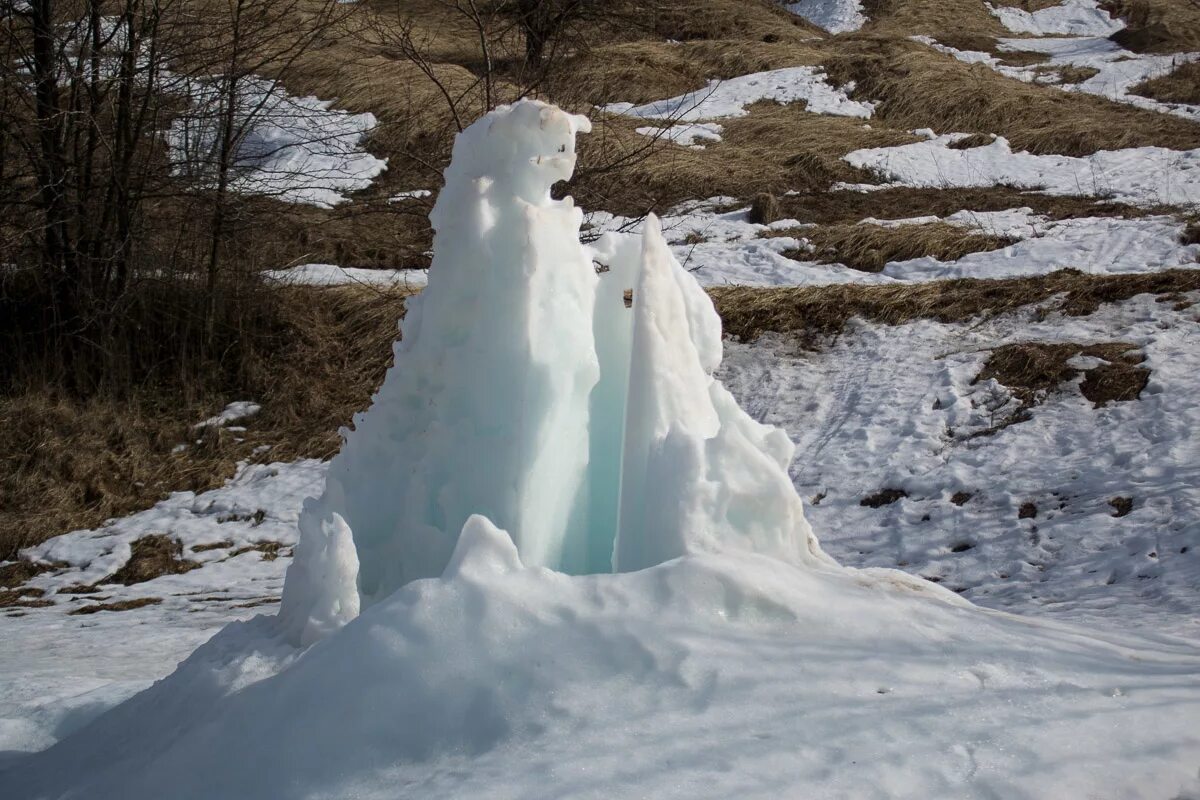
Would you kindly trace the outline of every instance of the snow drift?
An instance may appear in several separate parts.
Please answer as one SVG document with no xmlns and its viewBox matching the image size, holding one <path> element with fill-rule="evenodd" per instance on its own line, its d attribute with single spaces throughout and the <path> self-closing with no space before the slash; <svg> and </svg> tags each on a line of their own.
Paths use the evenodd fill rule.
<svg viewBox="0 0 1200 800">
<path fill-rule="evenodd" d="M 1081 632 L 976 609 L 947 590 L 893 570 L 843 570 L 820 552 L 786 471 L 793 447 L 783 432 L 751 420 L 712 374 L 722 359 L 720 325 L 709 300 L 671 255 L 653 217 L 641 236 L 608 235 L 590 249 L 579 245 L 580 212 L 548 191 L 574 167 L 574 138 L 588 122 L 537 102 L 523 102 L 494 111 L 459 136 L 434 214 L 435 256 L 427 290 L 410 309 L 395 365 L 330 469 L 324 493 L 306 504 L 280 615 L 229 625 L 163 680 L 50 747 L 0 772 L 0 794 L 7 798 L 212 798 L 657 797 L 997 797 L 1167 796 L 1191 788 L 1200 756 L 1200 655 L 1193 643 L 1171 639 L 1102 641 Z"/>
</svg>

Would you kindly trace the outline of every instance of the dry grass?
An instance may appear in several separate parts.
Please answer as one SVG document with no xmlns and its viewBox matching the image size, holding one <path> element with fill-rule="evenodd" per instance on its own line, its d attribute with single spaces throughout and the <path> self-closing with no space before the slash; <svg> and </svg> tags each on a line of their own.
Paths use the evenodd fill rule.
<svg viewBox="0 0 1200 800">
<path fill-rule="evenodd" d="M 1132 93 L 1166 103 L 1200 104 L 1200 62 L 1191 62 L 1182 65 L 1169 74 L 1143 82 L 1132 89 Z"/>
<path fill-rule="evenodd" d="M 1126 20 L 1127 27 L 1110 37 L 1127 49 L 1141 53 L 1168 53 L 1200 49 L 1200 6 L 1192 0 L 1103 0 L 1101 5 L 1112 14 Z"/>
<path fill-rule="evenodd" d="M 103 579 L 98 583 L 115 583 L 127 586 L 148 581 L 164 575 L 185 573 L 200 566 L 198 562 L 184 559 L 182 555 L 182 545 L 180 541 L 164 534 L 153 534 L 136 539 L 131 545 L 131 555 L 124 565 L 110 576 Z"/>
<path fill-rule="evenodd" d="M 941 222 L 890 227 L 870 224 L 835 225 L 789 233 L 807 238 L 814 248 L 812 252 L 795 252 L 787 255 L 802 260 L 817 260 L 823 263 L 838 263 L 867 272 L 879 272 L 890 262 L 929 256 L 945 261 L 958 259 L 970 253 L 1000 249 L 1014 243 L 1012 239 L 986 234 L 964 227 Z"/>
<path fill-rule="evenodd" d="M 996 315 L 1038 303 L 1046 310 L 1075 315 L 1089 314 L 1104 303 L 1114 302 L 1145 293 L 1169 296 L 1200 289 L 1200 270 L 1170 270 L 1156 273 L 1104 276 L 1089 275 L 1073 270 L 1062 270 L 1047 275 L 999 280 L 962 279 L 907 285 L 864 286 L 858 285 L 765 288 L 745 287 L 721 287 L 708 290 L 721 316 L 726 334 L 748 341 L 768 332 L 792 334 L 811 346 L 825 337 L 839 333 L 849 319 L 856 317 L 883 324 L 899 324 L 923 317 L 943 322 L 960 322 L 983 315 Z"/>
<path fill-rule="evenodd" d="M 837 82 L 857 81 L 856 97 L 877 102 L 876 119 L 902 129 L 930 127 L 939 132 L 971 132 L 1006 136 L 1016 150 L 1082 156 L 1100 150 L 1149 145 L 1178 149 L 1200 148 L 1200 126 L 1187 120 L 1108 101 L 1092 95 L 1065 92 L 1004 77 L 986 66 L 967 64 L 917 43 L 875 36 L 840 37 L 827 62 L 828 71 Z"/>
<path fill-rule="evenodd" d="M 1172 208 L 1143 208 L 1108 202 L 1098 202 L 1088 198 L 1044 195 L 1010 187 L 999 186 L 986 188 L 947 189 L 898 187 L 869 192 L 840 191 L 792 194 L 779 197 L 783 217 L 820 224 L 854 223 L 869 217 L 880 219 L 897 219 L 924 215 L 944 217 L 965 209 L 975 211 L 995 211 L 1025 207 L 1054 219 L 1062 219 L 1095 216 L 1116 216 L 1135 218 L 1151 213 L 1172 213 Z"/>
<path fill-rule="evenodd" d="M 232 475 L 239 460 L 289 460 L 301 457 L 329 457 L 340 447 L 338 428 L 349 423 L 352 413 L 365 407 L 391 360 L 391 343 L 396 337 L 396 322 L 403 314 L 403 294 L 363 289 L 296 290 L 280 290 L 284 321 L 290 333 L 266 363 L 232 383 L 205 385 L 206 395 L 181 404 L 177 387 L 167 385 L 118 400 L 100 394 L 83 400 L 37 386 L 0 398 L 0 561 L 15 557 L 17 550 L 68 530 L 94 526 L 108 518 L 148 507 L 171 491 L 211 489 Z M 236 436 L 220 429 L 209 429 L 198 444 L 190 444 L 183 453 L 172 452 L 176 445 L 196 441 L 193 425 L 235 399 L 256 399 L 264 411 L 247 422 L 249 430 Z M 260 445 L 271 445 L 269 452 L 255 456 L 253 449 Z"/>
<path fill-rule="evenodd" d="M 1010 34 L 987 9 L 983 3 L 976 0 L 866 0 L 863 4 L 864 12 L 870 21 L 864 29 L 873 33 L 902 37 L 917 34 L 931 35 L 940 40 L 949 35 L 966 31 L 979 35 L 1001 36 Z"/>
<path fill-rule="evenodd" d="M 1080 343 L 1035 341 L 1011 343 L 994 349 L 974 381 L 994 379 L 1008 388 L 1025 408 L 1041 404 L 1049 394 L 1082 375 L 1081 394 L 1099 408 L 1110 403 L 1136 400 L 1148 382 L 1150 370 L 1140 365 L 1145 359 L 1135 345 L 1124 342 Z M 1095 357 L 1105 362 L 1093 368 L 1081 369 L 1068 363 L 1077 356 Z"/>
<path fill-rule="evenodd" d="M 113 612 L 131 610 L 161 603 L 163 599 L 156 597 L 140 598 L 81 606 L 67 613 L 71 615 L 85 615 L 105 611 Z"/>
</svg>

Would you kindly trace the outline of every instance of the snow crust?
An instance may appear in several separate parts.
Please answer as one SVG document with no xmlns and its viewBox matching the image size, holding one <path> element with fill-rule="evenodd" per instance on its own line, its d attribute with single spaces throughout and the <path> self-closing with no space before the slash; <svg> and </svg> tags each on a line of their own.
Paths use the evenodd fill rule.
<svg viewBox="0 0 1200 800">
<path fill-rule="evenodd" d="M 702 121 L 745 116 L 749 105 L 761 100 L 773 100 L 782 104 L 806 102 L 806 110 L 814 113 L 863 118 L 872 117 L 874 103 L 852 100 L 847 94 L 855 88 L 851 85 L 838 88 L 830 85 L 822 68 L 811 66 L 797 66 L 739 76 L 724 80 L 713 80 L 704 88 L 675 97 L 638 106 L 628 103 L 609 104 L 602 110 L 631 116 L 652 119 L 667 119 L 678 123 Z"/>
<path fill-rule="evenodd" d="M 959 187 L 983 187 L 1005 184 L 1042 191 L 1048 194 L 1107 197 L 1137 205 L 1172 204 L 1192 206 L 1200 204 L 1200 150 L 1177 151 L 1158 147 L 1142 147 L 1098 152 L 1085 157 L 1032 154 L 1026 151 L 1014 152 L 1003 136 L 985 146 L 954 150 L 948 146 L 967 134 L 945 134 L 926 141 L 891 147 L 861 149 L 847 154 L 844 159 L 854 166 L 875 171 L 895 185 L 942 188 Z"/>
<path fill-rule="evenodd" d="M 800 2 L 785 3 L 785 8 L 792 13 L 802 17 L 833 34 L 858 30 L 866 23 L 867 19 L 862 10 L 861 0 L 800 0 Z"/>
<path fill-rule="evenodd" d="M 1098 0 L 1064 0 L 1060 5 L 1043 8 L 1032 12 L 1011 6 L 989 4 L 989 10 L 1011 32 L 1038 36 L 1057 35 L 1106 37 L 1126 27 L 1122 20 L 1113 17 L 1099 6 Z"/>
</svg>

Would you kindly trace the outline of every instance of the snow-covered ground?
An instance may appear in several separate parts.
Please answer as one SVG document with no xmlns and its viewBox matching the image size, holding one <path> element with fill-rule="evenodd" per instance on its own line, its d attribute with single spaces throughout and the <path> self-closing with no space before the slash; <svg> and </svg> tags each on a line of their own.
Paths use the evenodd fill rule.
<svg viewBox="0 0 1200 800">
<path fill-rule="evenodd" d="M 1001 58 L 983 51 L 961 50 L 940 43 L 928 36 L 916 35 L 911 38 L 966 63 L 985 65 L 1005 76 L 1026 82 L 1052 84 L 1063 90 L 1088 93 L 1155 112 L 1180 116 L 1200 122 L 1200 105 L 1161 102 L 1132 92 L 1134 88 L 1145 81 L 1169 74 L 1181 66 L 1200 59 L 1200 52 L 1160 54 L 1134 53 L 1103 36 L 1018 38 L 1005 38 L 997 40 L 996 48 L 1002 52 L 1030 52 L 1044 54 L 1046 61 L 1030 66 L 1011 66 L 1003 63 Z M 1096 73 L 1077 82 L 1062 81 L 1062 70 L 1069 67 L 1092 70 Z"/>
<path fill-rule="evenodd" d="M 333 469 L 317 461 L 245 466 L 225 488 L 173 495 L 150 510 L 48 541 L 25 555 L 57 566 L 27 583 L 51 604 L 0 609 L 0 796 L 163 797 L 195 798 L 414 797 L 1200 797 L 1200 441 L 1200 295 L 1132 298 L 1077 318 L 1038 309 L 958 323 L 921 320 L 892 327 L 858 321 L 814 352 L 780 336 L 726 343 L 718 377 L 755 420 L 783 427 L 798 444 L 789 474 L 825 551 L 852 570 L 841 570 L 810 548 L 791 561 L 716 540 L 804 532 L 754 522 L 791 509 L 778 436 L 751 424 L 706 376 L 722 356 L 694 283 L 673 266 L 651 223 L 646 245 L 604 238 L 590 251 L 576 247 L 577 211 L 548 201 L 548 184 L 571 173 L 574 135 L 587 121 L 542 113 L 466 148 L 457 197 L 439 198 L 442 263 L 523 268 L 553 253 L 584 271 L 446 275 L 414 306 L 437 326 L 393 379 L 389 409 L 358 421 L 358 449 Z M 756 225 L 723 197 L 681 206 L 662 220 L 669 251 L 699 282 L 789 285 L 1025 275 L 1072 267 L 1101 274 L 1195 265 L 1200 246 L 1183 244 L 1175 217 L 1047 219 L 1024 209 L 957 213 L 939 221 L 1018 241 L 948 263 L 928 258 L 888 264 L 879 274 L 788 258 L 809 249 L 805 219 Z M 956 151 L 954 135 L 846 156 L 901 186 L 1018 186 L 1054 194 L 1115 197 L 1132 203 L 1200 205 L 1200 152 L 1139 148 L 1079 158 L 1013 153 L 1005 140 Z M 595 409 L 582 387 L 592 357 L 614 363 L 632 335 L 619 321 L 630 306 L 641 316 L 628 385 L 617 387 L 622 447 L 648 439 L 646 482 L 619 473 L 622 492 L 676 498 L 656 520 L 680 537 L 653 530 L 611 551 L 617 575 L 568 575 L 554 537 L 576 524 L 570 475 L 594 468 L 576 458 Z M 1078 387 L 1094 356 L 1071 360 L 1078 372 L 1021 417 L 1008 388 L 977 376 L 993 347 L 1020 342 L 1119 342 L 1143 354 L 1151 376 L 1139 399 L 1095 407 Z M 754 100 L 804 101 L 813 112 L 869 117 L 873 108 L 828 85 L 818 67 L 797 67 L 722 81 L 675 99 L 606 110 L 675 123 L 664 136 L 689 147 L 720 139 L 718 119 L 743 115 Z M 332 611 L 297 643 L 295 619 L 247 618 L 276 610 L 302 518 L 311 548 L 294 570 Z M 1103 35 L 1107 15 L 1087 0 L 1035 12 L 993 9 L 1014 32 Z M 448 552 L 426 545 L 453 504 L 489 488 L 527 524 L 506 533 L 472 516 Z M 197 567 L 132 584 L 107 583 L 146 537 L 168 535 Z M 310 264 L 268 274 L 274 280 L 315 285 L 425 283 L 425 273 Z M 360 539 L 379 509 L 397 506 L 414 518 L 391 533 L 407 537 L 398 568 L 422 573 L 388 585 L 388 540 Z M 863 25 L 859 3 L 810 0 L 789 7 L 835 32 Z M 1089 40 L 1023 40 L 1072 65 L 1063 41 L 1108 65 L 1126 63 Z M 541 352 L 504 352 L 528 325 L 553 328 Z M 356 183 L 309 188 L 292 198 L 331 205 Z M 594 287 L 621 288 L 638 258 L 647 278 L 625 299 Z M 592 214 L 593 234 L 627 228 L 630 220 Z M 353 572 L 385 585 L 376 598 L 358 593 Z M 939 220 L 925 217 L 862 223 L 906 227 Z M 549 486 L 560 488 L 552 503 L 524 502 Z M 235 423 L 247 404 L 200 424 Z M 104 715 L 183 663 L 172 677 Z M 620 573 L 619 557 L 651 559 Z M 588 256 L 611 273 L 593 276 Z"/>
<path fill-rule="evenodd" d="M 900 146 L 862 149 L 849 153 L 845 158 L 851 165 L 870 170 L 896 185 L 943 188 L 1009 185 L 1056 195 L 1106 197 L 1138 205 L 1170 204 L 1188 206 L 1200 206 L 1200 150 L 1180 151 L 1157 147 L 1143 147 L 1097 152 L 1089 156 L 1037 155 L 1022 151 L 1014 152 L 1005 138 L 998 137 L 988 145 L 957 150 L 948 146 L 966 136 L 957 133 L 935 136 L 925 141 Z"/>
<path fill-rule="evenodd" d="M 959 325 L 922 321 L 896 327 L 859 323 L 820 351 L 803 351 L 787 340 L 768 336 L 751 345 L 728 343 L 722 378 L 755 417 L 784 426 L 799 445 L 791 477 L 808 503 L 807 512 L 826 550 L 847 565 L 897 567 L 932 578 L 983 606 L 1110 630 L 1152 630 L 1200 639 L 1200 490 L 1198 486 L 1200 400 L 1191 387 L 1200 365 L 1200 294 L 1187 309 L 1144 295 L 1079 318 L 1029 312 Z M 227 487 L 198 495 L 179 493 L 150 511 L 50 541 L 32 554 L 71 565 L 31 581 L 56 603 L 0 617 L 0 674 L 5 674 L 1 750 L 38 750 L 164 674 L 224 623 L 275 607 L 242 606 L 278 598 L 302 500 L 322 487 L 326 465 L 307 461 L 245 468 Z M 1032 418 L 986 436 L 970 435 L 993 424 L 1009 395 L 993 382 L 972 383 L 991 347 L 1014 341 L 1109 342 L 1116 332 L 1143 353 L 1152 376 L 1140 400 L 1093 408 L 1071 381 L 1031 410 Z M 163 603 L 129 611 L 72 616 L 68 612 L 96 601 L 56 591 L 110 575 L 127 558 L 134 539 L 167 530 L 203 568 L 130 586 L 103 585 L 104 602 L 157 596 Z M 862 499 L 890 487 L 910 495 L 876 509 L 860 505 Z M 1134 510 L 1117 518 L 1110 499 L 1130 496 Z M 279 542 L 278 559 L 263 560 L 262 542 Z M 1017 511 L 1030 501 L 1038 507 L 1037 517 L 1020 519 Z M 958 491 L 972 495 L 960 507 L 950 500 Z"/>
</svg>

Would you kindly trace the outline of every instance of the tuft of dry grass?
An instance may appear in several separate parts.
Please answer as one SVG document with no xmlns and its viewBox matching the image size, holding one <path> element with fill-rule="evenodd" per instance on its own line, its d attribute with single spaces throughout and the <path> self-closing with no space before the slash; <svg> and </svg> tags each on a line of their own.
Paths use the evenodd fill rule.
<svg viewBox="0 0 1200 800">
<path fill-rule="evenodd" d="M 867 272 L 880 272 L 889 262 L 929 256 L 942 260 L 956 260 L 970 253 L 999 249 L 1012 244 L 1014 240 L 942 222 L 891 227 L 869 224 L 837 225 L 791 233 L 806 238 L 814 248 L 812 253 L 787 253 L 790 257 L 805 260 L 815 259 L 823 263 L 838 263 Z"/>
<path fill-rule="evenodd" d="M 70 611 L 68 615 L 85 615 L 105 611 L 120 611 L 131 610 L 161 603 L 163 599 L 156 597 L 145 597 L 106 603 L 99 603 L 80 607 Z"/>
<path fill-rule="evenodd" d="M 99 583 L 118 583 L 127 586 L 148 581 L 164 575 L 185 573 L 200 566 L 199 562 L 191 561 L 183 558 L 181 541 L 163 534 L 153 534 L 136 539 L 131 545 L 131 555 L 124 565 L 110 576 L 99 581 Z"/>
<path fill-rule="evenodd" d="M 1166 103 L 1200 104 L 1200 62 L 1190 62 L 1182 65 L 1169 74 L 1140 83 L 1130 91 L 1135 94 Z"/>
<path fill-rule="evenodd" d="M 958 140 L 948 145 L 949 149 L 963 150 L 990 145 L 994 142 L 996 137 L 988 134 L 974 133 Z"/>
<path fill-rule="evenodd" d="M 716 287 L 709 289 L 727 334 L 748 342 L 767 332 L 795 334 L 803 344 L 814 345 L 823 338 L 840 332 L 849 319 L 857 317 L 883 324 L 899 324 L 923 317 L 943 322 L 960 322 L 983 315 L 993 316 L 1038 303 L 1046 309 L 1076 316 L 1090 313 L 1104 303 L 1116 302 L 1144 293 L 1168 296 L 1200 289 L 1200 270 L 1177 269 L 1151 273 L 1124 275 L 1090 275 L 1074 270 L 1062 270 L 1046 275 L 996 280 L 961 279 L 906 285 L 863 286 L 850 284 L 813 287 Z"/>
<path fill-rule="evenodd" d="M 1140 365 L 1145 359 L 1134 344 L 1123 342 L 1082 343 L 1029 341 L 1006 344 L 994 349 L 974 381 L 994 379 L 1008 388 L 1026 409 L 1040 404 L 1049 394 L 1068 382 L 1083 375 L 1080 392 L 1098 408 L 1109 403 L 1136 400 L 1148 382 L 1150 370 Z M 1103 360 L 1100 365 L 1085 370 L 1068 364 L 1076 356 L 1088 356 Z"/>
</svg>

